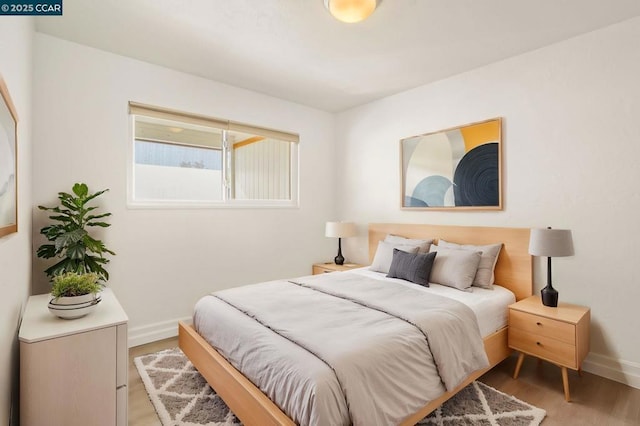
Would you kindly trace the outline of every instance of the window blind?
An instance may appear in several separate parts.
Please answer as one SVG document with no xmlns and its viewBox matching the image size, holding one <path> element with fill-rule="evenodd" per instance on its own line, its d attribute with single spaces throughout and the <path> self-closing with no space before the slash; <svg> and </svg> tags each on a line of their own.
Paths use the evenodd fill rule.
<svg viewBox="0 0 640 426">
<path fill-rule="evenodd" d="M 166 108 L 129 101 L 129 113 L 133 115 L 141 115 L 165 120 L 180 121 L 195 125 L 213 127 L 225 130 L 230 130 L 272 138 L 296 143 L 300 142 L 298 134 L 267 128 L 252 125 L 198 114 L 184 112 Z"/>
</svg>

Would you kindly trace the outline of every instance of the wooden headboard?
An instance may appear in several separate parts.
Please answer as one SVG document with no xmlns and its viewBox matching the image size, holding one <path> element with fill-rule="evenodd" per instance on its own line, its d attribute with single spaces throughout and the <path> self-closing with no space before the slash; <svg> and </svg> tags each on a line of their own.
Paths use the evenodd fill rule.
<svg viewBox="0 0 640 426">
<path fill-rule="evenodd" d="M 503 245 L 495 269 L 495 283 L 513 291 L 518 301 L 532 295 L 533 286 L 532 257 L 528 252 L 530 228 L 475 227 L 417 224 L 370 224 L 368 236 L 369 242 L 369 260 L 373 260 L 379 241 L 384 240 L 387 234 L 391 234 L 409 238 L 437 240 L 441 238 L 453 243 L 481 245 L 503 242 Z"/>
</svg>

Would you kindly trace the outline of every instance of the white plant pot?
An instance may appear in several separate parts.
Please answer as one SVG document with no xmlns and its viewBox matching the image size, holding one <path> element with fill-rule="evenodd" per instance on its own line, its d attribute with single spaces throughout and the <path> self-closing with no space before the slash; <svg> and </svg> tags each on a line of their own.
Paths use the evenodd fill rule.
<svg viewBox="0 0 640 426">
<path fill-rule="evenodd" d="M 52 303 L 59 305 L 77 305 L 93 301 L 97 298 L 96 294 L 91 293 L 85 295 L 69 297 L 60 297 L 52 299 Z"/>
<path fill-rule="evenodd" d="M 60 318 L 67 319 L 73 319 L 82 317 L 93 311 L 101 299 L 99 294 L 88 294 L 80 296 L 52 298 L 48 306 L 49 311 Z"/>
</svg>

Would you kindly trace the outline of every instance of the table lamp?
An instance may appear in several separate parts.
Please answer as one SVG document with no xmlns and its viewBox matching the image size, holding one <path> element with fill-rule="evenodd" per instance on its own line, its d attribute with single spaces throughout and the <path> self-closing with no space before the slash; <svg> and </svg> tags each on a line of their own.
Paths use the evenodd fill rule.
<svg viewBox="0 0 640 426">
<path fill-rule="evenodd" d="M 558 292 L 552 287 L 552 276 L 551 257 L 564 257 L 574 255 L 574 250 L 571 231 L 562 229 L 551 229 L 550 227 L 546 229 L 531 229 L 530 235 L 529 254 L 536 256 L 545 256 L 548 258 L 547 263 L 547 286 L 541 290 L 542 303 L 546 306 L 553 307 L 557 307 L 558 301 Z"/>
<path fill-rule="evenodd" d="M 354 223 L 350 222 L 326 222 L 325 236 L 327 237 L 338 238 L 338 255 L 334 258 L 335 264 L 340 265 L 344 265 L 344 258 L 341 251 L 341 238 L 351 237 L 356 235 L 356 228 Z"/>
</svg>

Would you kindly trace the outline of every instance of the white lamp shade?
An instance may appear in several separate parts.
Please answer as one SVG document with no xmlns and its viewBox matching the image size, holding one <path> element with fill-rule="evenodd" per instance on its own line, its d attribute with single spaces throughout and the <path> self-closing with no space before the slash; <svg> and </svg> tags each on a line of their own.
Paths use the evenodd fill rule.
<svg viewBox="0 0 640 426">
<path fill-rule="evenodd" d="M 354 223 L 350 222 L 326 222 L 326 228 L 325 233 L 326 237 L 341 238 L 351 237 L 356 235 L 356 227 Z"/>
<path fill-rule="evenodd" d="M 574 250 L 571 231 L 563 229 L 531 229 L 530 235 L 529 254 L 536 256 L 555 257 L 562 257 L 574 255 Z"/>
<path fill-rule="evenodd" d="M 356 23 L 364 20 L 373 13 L 377 6 L 378 0 L 324 0 L 324 4 L 332 16 L 340 21 L 347 23 Z"/>
</svg>

